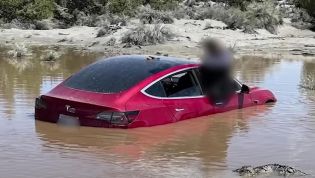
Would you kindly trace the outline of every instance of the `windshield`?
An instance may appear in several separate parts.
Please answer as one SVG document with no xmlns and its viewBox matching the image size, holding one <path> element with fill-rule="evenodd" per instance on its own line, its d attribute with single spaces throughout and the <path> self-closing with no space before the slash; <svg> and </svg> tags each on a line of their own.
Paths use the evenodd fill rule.
<svg viewBox="0 0 315 178">
<path fill-rule="evenodd" d="M 101 60 L 85 68 L 79 72 L 68 79 L 64 84 L 68 87 L 82 90 L 87 91 L 103 93 L 117 93 L 128 89 L 135 85 L 141 81 L 154 74 L 174 66 L 181 64 L 181 63 L 175 60 L 148 60 L 143 56 L 122 56 L 106 59 Z"/>
</svg>

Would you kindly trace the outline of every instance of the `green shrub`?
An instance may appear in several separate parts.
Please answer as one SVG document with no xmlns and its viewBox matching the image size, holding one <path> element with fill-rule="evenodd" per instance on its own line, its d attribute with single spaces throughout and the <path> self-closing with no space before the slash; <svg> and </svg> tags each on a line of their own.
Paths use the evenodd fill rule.
<svg viewBox="0 0 315 178">
<path fill-rule="evenodd" d="M 182 0 L 146 0 L 144 4 L 145 5 L 149 4 L 153 9 L 160 10 L 173 10 L 177 8 L 180 2 L 184 1 Z"/>
<path fill-rule="evenodd" d="M 234 29 L 243 29 L 245 25 L 246 19 L 246 13 L 237 8 L 232 7 L 228 8 L 220 7 L 222 6 L 218 6 L 216 7 L 209 7 L 201 9 L 200 9 L 195 18 L 196 19 L 213 19 L 217 20 L 222 21 L 227 25 L 227 28 Z"/>
<path fill-rule="evenodd" d="M 314 20 L 315 19 L 311 17 L 305 9 L 295 8 L 294 7 L 291 18 L 292 26 L 293 26 L 299 29 L 308 29 L 313 27 L 312 23 Z"/>
<path fill-rule="evenodd" d="M 162 11 L 151 9 L 151 7 L 149 6 L 144 6 L 139 8 L 138 16 L 141 22 L 145 24 L 161 23 L 168 24 L 174 23 L 174 19 L 173 18 L 169 12 Z"/>
<path fill-rule="evenodd" d="M 276 33 L 278 25 L 279 25 L 283 23 L 282 18 L 280 12 L 275 6 L 274 2 L 270 0 L 269 1 L 261 2 L 254 2 L 250 4 L 247 8 L 246 16 L 247 22 L 247 26 L 250 26 L 254 28 L 260 28 L 268 30 L 271 33 Z"/>
<path fill-rule="evenodd" d="M 163 43 L 168 40 L 175 36 L 174 35 L 171 31 L 171 30 L 159 24 L 154 24 L 156 25 L 141 25 L 135 28 L 130 30 L 123 35 L 122 40 L 121 38 L 122 42 L 123 43 L 134 45 L 155 45 L 153 44 Z"/>
<path fill-rule="evenodd" d="M 19 14 L 23 19 L 34 20 L 40 20 L 48 18 L 52 16 L 53 16 L 53 12 L 54 8 L 53 0 L 34 0 L 30 3 L 26 4 L 23 8 L 21 12 L 19 12 Z"/>
<path fill-rule="evenodd" d="M 54 27 L 52 22 L 50 20 L 46 19 L 47 20 L 38 20 L 34 22 L 35 29 L 38 30 L 49 30 L 54 28 L 52 27 Z"/>
<path fill-rule="evenodd" d="M 224 22 L 227 26 L 227 28 L 235 30 L 236 29 L 242 29 L 248 32 L 254 32 L 254 29 L 265 29 L 272 33 L 276 33 L 277 26 L 282 23 L 282 19 L 279 10 L 275 6 L 275 4 L 269 0 L 265 2 L 255 2 L 251 3 L 246 7 L 247 11 L 243 11 L 239 8 L 233 7 L 221 7 L 223 6 L 205 7 L 199 9 L 195 19 L 213 19 L 218 20 Z"/>
<path fill-rule="evenodd" d="M 105 10 L 103 4 L 102 5 L 101 1 L 95 0 L 55 0 L 56 3 L 62 7 L 67 8 L 69 13 L 72 14 L 74 11 L 79 10 L 77 11 L 82 11 L 86 14 L 88 15 L 91 14 L 99 14 L 104 13 Z"/>
<path fill-rule="evenodd" d="M 109 29 L 109 28 L 105 26 L 99 30 L 96 37 L 101 37 L 106 36 L 110 34 Z"/>
<path fill-rule="evenodd" d="M 23 6 L 23 1 L 19 0 L 1 0 L 0 3 L 0 18 L 1 16 L 4 20 L 5 21 L 10 21 L 16 18 L 17 18 L 17 14 L 18 10 L 21 10 Z"/>
<path fill-rule="evenodd" d="M 296 0 L 296 2 L 297 6 L 298 6 L 307 10 L 309 14 L 313 17 L 315 17 L 315 1 L 313 0 Z"/>
<path fill-rule="evenodd" d="M 117 13 L 129 15 L 134 15 L 136 10 L 138 6 L 143 4 L 144 0 L 109 0 L 107 5 L 110 12 L 115 13 Z"/>
<path fill-rule="evenodd" d="M 32 20 L 40 20 L 51 17 L 53 14 L 54 7 L 53 2 L 53 0 L 1 0 L 0 3 L 0 16 L 4 18 L 6 21 L 10 21 L 17 18 L 19 19 L 31 21 Z"/>
</svg>

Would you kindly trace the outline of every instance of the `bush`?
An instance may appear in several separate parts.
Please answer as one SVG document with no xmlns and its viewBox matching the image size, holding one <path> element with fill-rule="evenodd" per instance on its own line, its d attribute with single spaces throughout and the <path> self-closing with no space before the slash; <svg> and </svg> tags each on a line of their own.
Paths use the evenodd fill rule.
<svg viewBox="0 0 315 178">
<path fill-rule="evenodd" d="M 28 20 L 26 21 L 35 20 L 40 20 L 48 18 L 52 16 L 53 16 L 53 12 L 54 8 L 53 0 L 1 0 L 0 3 L 0 16 L 4 18 L 6 21 L 10 21 L 17 18 L 23 20 Z"/>
<path fill-rule="evenodd" d="M 224 2 L 228 3 L 227 4 L 231 6 L 238 7 L 243 10 L 245 10 L 247 6 L 251 3 L 255 1 L 256 0 L 228 0 Z"/>
<path fill-rule="evenodd" d="M 88 15 L 93 14 L 101 14 L 105 12 L 105 2 L 103 2 L 100 0 L 55 0 L 56 3 L 60 6 L 67 9 L 68 13 L 72 14 L 75 11 L 81 11 Z"/>
<path fill-rule="evenodd" d="M 110 30 L 109 26 L 103 26 L 98 32 L 96 37 L 101 37 L 111 34 L 111 30 Z"/>
<path fill-rule="evenodd" d="M 180 2 L 184 1 L 182 0 L 146 0 L 144 4 L 144 5 L 148 5 L 149 4 L 153 9 L 160 10 L 173 10 L 177 8 Z"/>
<path fill-rule="evenodd" d="M 128 21 L 127 17 L 123 15 L 115 15 L 111 14 L 108 16 L 108 20 L 111 25 L 112 25 L 126 26 L 127 25 L 127 21 Z"/>
<path fill-rule="evenodd" d="M 11 50 L 8 51 L 8 55 L 11 57 L 18 58 L 20 58 L 32 55 L 32 53 L 30 49 L 28 48 L 23 44 L 15 44 L 15 47 Z"/>
<path fill-rule="evenodd" d="M 141 22 L 145 24 L 161 23 L 168 24 L 174 23 L 174 20 L 170 13 L 162 11 L 155 10 L 153 9 L 149 6 L 142 6 L 144 7 L 140 7 L 139 10 L 138 16 Z"/>
<path fill-rule="evenodd" d="M 296 5 L 299 7 L 306 9 L 309 14 L 313 17 L 315 17 L 315 1 L 313 0 L 296 0 Z"/>
<path fill-rule="evenodd" d="M 116 38 L 113 37 L 109 39 L 105 44 L 107 46 L 114 46 L 116 43 Z"/>
<path fill-rule="evenodd" d="M 43 61 L 50 62 L 56 61 L 59 57 L 60 59 L 61 54 L 56 51 L 52 50 L 49 50 L 44 52 L 46 53 L 39 58 Z"/>
<path fill-rule="evenodd" d="M 247 8 L 246 17 L 247 21 L 247 25 L 252 27 L 255 28 L 263 28 L 267 30 L 271 33 L 276 33 L 278 25 L 282 24 L 283 23 L 282 18 L 280 14 L 280 12 L 275 6 L 274 2 L 270 0 L 269 1 L 263 2 L 255 2 L 250 4 Z"/>
<path fill-rule="evenodd" d="M 195 17 L 195 19 L 213 19 L 217 20 L 222 21 L 227 25 L 227 28 L 235 30 L 236 29 L 243 29 L 245 25 L 246 19 L 246 13 L 237 8 L 232 7 L 227 9 L 227 8 L 222 7 L 218 6 L 219 7 L 208 7 L 200 9 L 198 14 Z"/>
<path fill-rule="evenodd" d="M 173 13 L 174 18 L 179 19 L 194 19 L 195 17 L 196 11 L 195 13 L 195 8 L 191 7 L 184 6 L 180 6 L 174 10 Z"/>
<path fill-rule="evenodd" d="M 53 12 L 54 8 L 53 0 L 34 0 L 32 1 L 26 5 L 24 7 L 20 13 L 21 17 L 26 19 L 33 20 L 39 20 L 46 19 L 53 16 Z"/>
<path fill-rule="evenodd" d="M 67 28 L 73 25 L 74 21 L 74 16 L 70 13 L 68 8 L 64 7 L 61 6 L 55 3 L 54 5 L 55 5 L 54 17 L 58 20 L 58 23 L 59 27 Z"/>
<path fill-rule="evenodd" d="M 49 20 L 39 20 L 34 22 L 35 28 L 37 30 L 48 30 L 53 29 L 53 23 Z"/>
<path fill-rule="evenodd" d="M 152 45 L 160 43 L 163 43 L 168 40 L 175 36 L 174 35 L 169 29 L 162 25 L 158 24 L 154 25 L 141 25 L 125 33 L 121 40 L 122 40 L 122 43 L 125 43 L 133 45 Z"/>
<path fill-rule="evenodd" d="M 130 15 L 134 15 L 136 10 L 138 6 L 142 5 L 144 2 L 144 0 L 109 0 L 107 5 L 110 12 L 115 13 Z"/>
<path fill-rule="evenodd" d="M 314 20 L 306 11 L 306 10 L 298 8 L 294 8 L 293 10 L 291 19 L 292 25 L 293 26 L 300 29 L 308 29 L 313 27 L 312 23 Z"/>
<path fill-rule="evenodd" d="M 275 6 L 273 2 L 269 0 L 265 2 L 253 2 L 247 6 L 246 11 L 242 11 L 241 9 L 233 7 L 228 7 L 228 8 L 220 6 L 208 7 L 204 7 L 200 9 L 194 19 L 213 19 L 217 20 L 222 21 L 227 25 L 227 28 L 235 30 L 236 29 L 242 29 L 248 32 L 254 32 L 254 29 L 265 29 L 272 33 L 276 33 L 277 26 L 282 23 L 282 19 L 279 10 Z"/>
<path fill-rule="evenodd" d="M 18 17 L 18 10 L 21 10 L 23 5 L 23 1 L 19 0 L 1 0 L 0 3 L 0 17 L 2 17 L 4 21 L 8 22 Z"/>
</svg>

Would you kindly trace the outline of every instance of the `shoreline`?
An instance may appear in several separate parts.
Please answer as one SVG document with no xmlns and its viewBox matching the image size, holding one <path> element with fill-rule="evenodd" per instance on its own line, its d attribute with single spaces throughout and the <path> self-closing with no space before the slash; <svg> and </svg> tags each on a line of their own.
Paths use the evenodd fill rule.
<svg viewBox="0 0 315 178">
<path fill-rule="evenodd" d="M 120 43 L 120 39 L 123 34 L 130 29 L 139 24 L 139 20 L 133 19 L 128 26 L 123 27 L 116 32 L 108 36 L 102 37 L 96 37 L 97 33 L 100 28 L 96 27 L 77 26 L 67 29 L 37 30 L 4 29 L 0 29 L 0 41 L 1 47 L 10 48 L 17 44 L 22 44 L 28 47 L 41 47 L 58 46 L 61 48 L 74 48 L 81 51 L 121 54 L 137 54 L 166 55 L 190 58 L 197 58 L 200 54 L 199 41 L 204 38 L 209 37 L 216 38 L 222 41 L 229 48 L 233 48 L 236 57 L 247 56 L 259 56 L 267 58 L 309 59 L 315 59 L 315 32 L 308 30 L 300 30 L 295 28 L 290 25 L 289 20 L 285 20 L 285 23 L 279 27 L 277 36 L 264 30 L 257 30 L 258 34 L 246 34 L 239 30 L 232 30 L 224 29 L 225 24 L 219 21 L 213 20 L 175 20 L 174 24 L 163 24 L 172 30 L 177 36 L 173 39 L 163 44 L 147 46 L 139 46 L 125 47 L 125 45 Z M 111 38 L 115 38 L 117 42 L 113 45 L 106 44 Z M 211 25 L 211 29 L 203 30 L 207 23 Z"/>
</svg>

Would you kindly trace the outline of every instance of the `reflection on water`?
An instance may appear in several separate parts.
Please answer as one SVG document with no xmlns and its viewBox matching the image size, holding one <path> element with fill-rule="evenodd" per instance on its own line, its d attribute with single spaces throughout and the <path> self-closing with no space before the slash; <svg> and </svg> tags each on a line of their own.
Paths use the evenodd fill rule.
<svg viewBox="0 0 315 178">
<path fill-rule="evenodd" d="M 36 57 L 22 61 L 17 61 L 0 58 L 0 152 L 0 172 L 3 177 L 18 178 L 28 178 L 39 177 L 48 178 L 65 177 L 82 178 L 91 177 L 95 178 L 108 177 L 238 177 L 230 171 L 243 165 L 260 165 L 270 163 L 289 164 L 309 173 L 315 174 L 314 163 L 315 156 L 313 152 L 315 135 L 315 92 L 298 87 L 307 78 L 315 78 L 315 65 L 311 62 L 265 59 L 247 57 L 235 62 L 235 75 L 241 80 L 251 85 L 256 85 L 269 88 L 274 91 L 279 100 L 278 104 L 248 108 L 162 126 L 125 130 L 91 128 L 81 127 L 77 129 L 68 129 L 59 127 L 55 124 L 33 121 L 33 108 L 34 98 L 40 94 L 46 92 L 76 71 L 95 60 L 98 54 L 83 55 L 71 52 L 63 55 L 59 61 L 49 63 L 41 61 Z"/>
<path fill-rule="evenodd" d="M 302 75 L 301 80 L 301 86 L 304 88 L 312 90 L 315 90 L 315 61 L 311 62 L 305 62 L 303 65 Z"/>
</svg>

